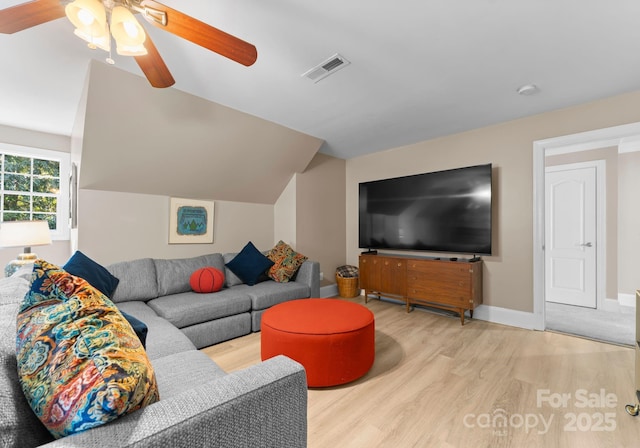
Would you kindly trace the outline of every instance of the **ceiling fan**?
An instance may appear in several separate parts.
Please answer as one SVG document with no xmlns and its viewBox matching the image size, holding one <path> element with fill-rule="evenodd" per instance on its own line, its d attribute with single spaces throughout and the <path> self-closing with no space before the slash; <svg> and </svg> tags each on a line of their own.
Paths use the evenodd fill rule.
<svg viewBox="0 0 640 448">
<path fill-rule="evenodd" d="M 109 52 L 112 35 L 118 46 L 118 53 L 133 56 L 152 86 L 162 88 L 172 86 L 175 81 L 151 39 L 132 14 L 139 13 L 150 24 L 235 61 L 246 66 L 252 65 L 257 60 L 257 51 L 255 46 L 183 13 L 153 0 L 33 0 L 0 10 L 0 33 L 11 34 L 66 16 L 77 26 L 75 34 L 88 42 L 91 48 L 99 47 Z"/>
</svg>

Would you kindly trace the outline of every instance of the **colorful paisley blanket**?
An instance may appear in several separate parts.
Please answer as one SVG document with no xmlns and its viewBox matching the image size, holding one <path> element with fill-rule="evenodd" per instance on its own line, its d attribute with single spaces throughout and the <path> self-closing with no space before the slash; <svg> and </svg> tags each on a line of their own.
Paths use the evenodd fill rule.
<svg viewBox="0 0 640 448">
<path fill-rule="evenodd" d="M 36 260 L 30 290 L 26 295 L 17 318 L 16 349 L 21 386 L 33 411 L 54 436 L 58 438 L 98 426 L 160 400 L 153 368 L 138 338 L 129 324 L 111 301 L 82 278 L 71 275 L 59 267 L 42 260 Z"/>
</svg>

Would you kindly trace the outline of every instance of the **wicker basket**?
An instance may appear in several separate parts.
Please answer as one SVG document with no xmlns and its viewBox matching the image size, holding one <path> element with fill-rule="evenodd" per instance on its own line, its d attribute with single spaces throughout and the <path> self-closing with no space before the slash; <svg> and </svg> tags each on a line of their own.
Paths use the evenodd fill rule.
<svg viewBox="0 0 640 448">
<path fill-rule="evenodd" d="M 339 296 L 343 298 L 352 298 L 356 297 L 360 295 L 359 282 L 359 277 L 343 277 L 336 273 L 336 281 L 337 283 Z"/>
</svg>

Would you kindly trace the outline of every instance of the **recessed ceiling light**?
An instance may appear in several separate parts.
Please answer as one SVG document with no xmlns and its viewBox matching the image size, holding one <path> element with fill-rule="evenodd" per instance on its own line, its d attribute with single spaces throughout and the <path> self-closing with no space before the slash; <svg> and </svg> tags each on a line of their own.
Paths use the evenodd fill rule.
<svg viewBox="0 0 640 448">
<path fill-rule="evenodd" d="M 521 95 L 528 96 L 536 94 L 539 92 L 539 88 L 534 84 L 527 84 L 522 86 L 517 89 L 517 93 Z"/>
</svg>

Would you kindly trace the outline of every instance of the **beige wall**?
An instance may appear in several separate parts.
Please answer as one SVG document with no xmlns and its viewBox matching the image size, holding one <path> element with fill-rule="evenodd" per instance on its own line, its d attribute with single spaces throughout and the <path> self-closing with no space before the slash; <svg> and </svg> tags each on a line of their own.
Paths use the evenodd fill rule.
<svg viewBox="0 0 640 448">
<path fill-rule="evenodd" d="M 30 147 L 66 152 L 70 152 L 70 137 L 61 135 L 47 133 L 25 129 L 2 125 L 0 125 L 0 142 Z"/>
<path fill-rule="evenodd" d="M 290 244 L 298 251 L 319 262 L 326 278 L 332 280 L 336 267 L 345 263 L 345 161 L 318 153 L 304 173 L 295 175 L 275 205 L 219 201 L 215 200 L 214 244 L 168 245 L 169 198 L 165 196 L 115 192 L 81 189 L 80 194 L 78 248 L 103 264 L 142 257 L 163 258 L 187 257 L 214 252 L 237 252 L 250 240 L 261 250 L 270 249 L 280 238 Z"/>
<path fill-rule="evenodd" d="M 104 264 L 146 257 L 157 258 L 183 258 L 217 252 L 237 252 L 250 240 L 259 250 L 266 250 L 273 247 L 274 223 L 273 205 L 215 201 L 214 220 L 214 244 L 168 244 L 169 226 L 169 197 L 163 196 L 89 190 L 80 190 L 81 211 L 79 215 L 78 232 L 78 248 L 97 261 Z"/>
<path fill-rule="evenodd" d="M 625 240 L 619 240 L 618 233 L 618 194 L 620 177 L 618 171 L 618 147 L 611 147 L 601 149 L 577 152 L 545 157 L 545 166 L 553 166 L 590 161 L 604 160 L 606 165 L 605 177 L 606 181 L 606 227 L 607 231 L 606 240 L 606 298 L 618 300 L 618 254 L 619 246 L 625 244 Z"/>
<path fill-rule="evenodd" d="M 484 257 L 484 304 L 524 312 L 533 312 L 533 142 L 539 140 L 640 121 L 640 92 L 635 92 L 578 106 L 538 115 L 356 158 L 346 161 L 347 261 L 356 265 L 358 258 L 358 182 L 485 163 L 492 163 L 494 167 L 494 256 Z"/>
<path fill-rule="evenodd" d="M 296 246 L 296 207 L 297 185 L 297 175 L 294 175 L 285 189 L 280 196 L 274 207 L 274 244 L 281 240 L 292 246 L 295 250 Z"/>
<path fill-rule="evenodd" d="M 335 282 L 335 268 L 346 263 L 346 236 L 345 221 L 346 217 L 345 200 L 345 186 L 346 164 L 345 160 L 318 153 L 304 172 L 297 175 L 296 225 L 297 243 L 297 250 L 306 255 L 320 262 L 320 268 L 326 280 Z"/>
<path fill-rule="evenodd" d="M 620 180 L 619 189 L 619 217 L 618 234 L 621 242 L 619 250 L 618 291 L 622 294 L 629 294 L 634 295 L 636 290 L 640 289 L 640 263 L 637 258 L 640 252 L 640 203 L 638 196 L 640 190 L 640 152 L 618 154 L 618 168 Z"/>
<path fill-rule="evenodd" d="M 250 240 L 261 250 L 268 250 L 280 238 L 296 246 L 296 192 L 295 173 L 303 171 L 317 152 L 322 140 L 174 89 L 151 89 L 143 78 L 93 62 L 90 68 L 73 132 L 72 155 L 77 163 L 81 155 L 80 178 L 79 217 L 76 247 L 103 263 L 142 257 L 170 258 L 187 257 L 214 252 L 237 252 Z M 216 201 L 213 244 L 168 245 L 169 196 Z"/>
<path fill-rule="evenodd" d="M 37 256 L 57 265 L 63 265 L 70 258 L 70 248 L 69 241 L 54 241 L 51 245 L 43 246 L 36 246 L 32 247 L 32 252 L 37 254 Z M 15 247 L 17 248 L 6 248 L 0 249 L 0 278 L 4 276 L 4 268 L 8 262 L 16 258 L 18 254 L 22 253 L 23 248 Z"/>
<path fill-rule="evenodd" d="M 93 60 L 91 64 L 86 93 L 86 106 L 81 104 L 79 114 L 85 117 L 77 122 L 82 128 L 82 167 L 80 179 L 80 188 L 107 191 L 116 191 L 197 199 L 215 198 L 228 201 L 269 204 L 274 204 L 294 174 L 304 171 L 322 144 L 322 140 L 263 119 L 189 94 L 174 88 L 156 89 L 149 86 L 146 79 Z"/>
</svg>

